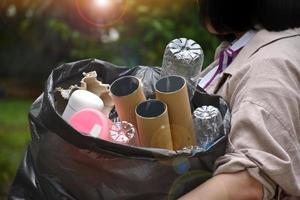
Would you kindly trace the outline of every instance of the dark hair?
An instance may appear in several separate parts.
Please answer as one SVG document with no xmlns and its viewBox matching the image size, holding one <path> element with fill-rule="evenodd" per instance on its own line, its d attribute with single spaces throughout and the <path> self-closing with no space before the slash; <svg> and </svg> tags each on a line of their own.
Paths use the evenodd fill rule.
<svg viewBox="0 0 300 200">
<path fill-rule="evenodd" d="M 204 20 L 208 20 L 216 31 L 220 33 L 229 32 L 241 32 L 246 31 L 250 29 L 255 29 L 257 25 L 262 27 L 270 31 L 278 31 L 287 29 L 291 28 L 300 27 L 300 0 L 198 0 L 200 8 L 200 14 Z"/>
</svg>

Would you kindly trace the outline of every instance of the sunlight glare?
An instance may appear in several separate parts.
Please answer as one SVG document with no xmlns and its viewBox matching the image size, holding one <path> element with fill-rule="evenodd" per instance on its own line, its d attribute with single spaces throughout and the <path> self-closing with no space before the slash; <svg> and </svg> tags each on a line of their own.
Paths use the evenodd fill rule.
<svg viewBox="0 0 300 200">
<path fill-rule="evenodd" d="M 109 4 L 109 0 L 95 0 L 95 4 L 100 7 L 107 7 Z"/>
</svg>

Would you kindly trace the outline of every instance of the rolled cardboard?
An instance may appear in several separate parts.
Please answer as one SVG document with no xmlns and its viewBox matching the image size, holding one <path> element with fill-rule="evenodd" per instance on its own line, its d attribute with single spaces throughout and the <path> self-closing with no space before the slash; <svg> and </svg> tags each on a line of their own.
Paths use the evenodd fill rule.
<svg viewBox="0 0 300 200">
<path fill-rule="evenodd" d="M 156 97 L 157 99 L 166 103 L 168 108 L 169 117 L 174 150 L 178 150 L 185 147 L 189 147 L 196 144 L 195 133 L 194 135 L 193 126 L 192 115 L 191 111 L 190 106 L 186 81 L 183 77 L 175 75 L 166 76 L 157 81 L 155 86 L 156 92 Z"/>
<path fill-rule="evenodd" d="M 116 110 L 121 121 L 126 121 L 132 124 L 136 129 L 137 127 L 135 111 L 136 106 L 141 102 L 146 100 L 145 96 L 142 89 L 140 80 L 137 78 L 133 76 L 124 76 L 120 78 L 119 78 L 112 83 L 110 89 L 113 101 L 115 105 Z"/>
<path fill-rule="evenodd" d="M 141 103 L 136 107 L 136 111 L 137 125 L 138 127 L 141 146 L 146 147 L 162 148 L 166 149 L 173 150 L 173 146 L 171 133 L 170 129 L 168 113 L 166 104 L 160 101 L 156 100 L 148 100 Z"/>
</svg>

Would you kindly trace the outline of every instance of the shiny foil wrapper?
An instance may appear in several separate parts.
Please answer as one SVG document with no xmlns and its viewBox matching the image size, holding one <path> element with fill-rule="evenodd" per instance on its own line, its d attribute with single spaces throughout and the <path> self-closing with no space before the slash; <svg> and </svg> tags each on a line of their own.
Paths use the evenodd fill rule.
<svg viewBox="0 0 300 200">
<path fill-rule="evenodd" d="M 138 138 L 137 133 L 135 128 L 131 123 L 124 121 L 116 121 L 118 122 L 114 122 L 110 130 L 109 134 L 111 142 L 127 145 L 138 146 Z"/>
<path fill-rule="evenodd" d="M 216 107 L 210 106 L 204 106 L 197 108 L 193 113 L 193 118 L 195 134 L 196 134 L 197 142 L 199 146 L 205 148 L 212 144 L 214 141 L 220 137 L 220 133 L 219 129 L 222 124 L 222 116 L 220 112 Z"/>
<path fill-rule="evenodd" d="M 204 59 L 204 55 L 201 46 L 194 41 L 190 39 L 182 38 L 178 38 L 180 39 L 175 39 L 169 43 L 166 47 L 164 54 L 162 65 L 162 69 L 161 76 L 172 75 L 180 75 L 184 77 L 189 79 L 194 77 L 198 75 L 201 70 L 203 63 Z"/>
</svg>

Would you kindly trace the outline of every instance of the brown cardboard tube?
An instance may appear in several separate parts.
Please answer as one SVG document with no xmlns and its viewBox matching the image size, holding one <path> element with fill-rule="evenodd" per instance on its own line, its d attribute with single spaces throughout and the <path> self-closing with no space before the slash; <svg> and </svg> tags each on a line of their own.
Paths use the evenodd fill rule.
<svg viewBox="0 0 300 200">
<path fill-rule="evenodd" d="M 135 128 L 137 128 L 136 118 L 135 113 L 135 109 L 138 104 L 146 99 L 142 89 L 140 80 L 137 78 L 133 76 L 124 76 L 120 78 L 119 78 L 112 83 L 110 89 L 115 106 L 116 110 L 121 121 L 125 121 L 129 122 L 134 125 Z"/>
<path fill-rule="evenodd" d="M 172 136 L 173 142 L 173 146 L 174 150 L 178 150 L 185 147 L 189 147 L 196 144 L 195 135 L 193 129 L 192 115 L 191 111 L 190 106 L 186 81 L 183 77 L 175 75 L 167 76 L 162 78 L 157 82 L 155 86 L 156 92 L 156 97 L 157 99 L 166 103 L 168 108 L 169 117 Z"/>
<path fill-rule="evenodd" d="M 136 109 L 136 114 L 137 122 L 139 133 L 140 138 L 141 146 L 146 147 L 164 148 L 165 149 L 173 150 L 172 138 L 170 128 L 167 108 L 166 104 L 160 101 L 156 100 L 148 100 L 139 104 Z"/>
</svg>

